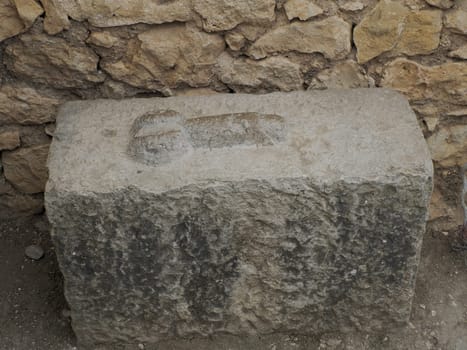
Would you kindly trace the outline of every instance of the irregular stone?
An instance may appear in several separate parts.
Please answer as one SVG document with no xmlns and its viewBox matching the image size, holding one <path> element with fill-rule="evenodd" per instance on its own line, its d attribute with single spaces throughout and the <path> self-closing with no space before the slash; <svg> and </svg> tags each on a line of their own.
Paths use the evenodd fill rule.
<svg viewBox="0 0 467 350">
<path fill-rule="evenodd" d="M 107 48 L 110 48 L 117 44 L 119 40 L 119 38 L 113 35 L 109 32 L 103 31 L 99 32 L 92 32 L 86 41 L 86 42 L 99 46 Z"/>
<path fill-rule="evenodd" d="M 342 58 L 346 56 L 350 51 L 351 45 L 351 25 L 335 15 L 320 21 L 304 22 L 296 22 L 276 28 L 259 38 L 250 48 L 248 52 L 253 58 L 258 59 L 263 58 L 272 53 L 281 53 L 291 51 L 295 51 L 303 53 L 311 53 L 318 52 L 331 59 Z"/>
<path fill-rule="evenodd" d="M 442 9 L 446 9 L 450 8 L 454 5 L 454 1 L 450 0 L 425 0 L 427 3 L 431 5 Z"/>
<path fill-rule="evenodd" d="M 462 108 L 464 109 L 459 109 L 450 111 L 446 113 L 447 116 L 460 117 L 467 116 L 467 108 Z"/>
<path fill-rule="evenodd" d="M 218 64 L 218 75 L 220 80 L 236 92 L 254 92 L 287 91 L 299 90 L 303 89 L 303 78 L 300 70 L 300 66 L 283 57 L 270 57 L 263 60 L 257 61 L 245 58 L 233 59 L 229 54 L 225 54 L 220 57 Z"/>
<path fill-rule="evenodd" d="M 467 59 L 467 44 L 460 47 L 459 48 L 448 53 L 448 56 L 451 57 L 463 59 Z"/>
<path fill-rule="evenodd" d="M 34 22 L 44 11 L 42 7 L 34 0 L 12 0 L 16 7 L 19 16 L 22 20 L 26 27 L 30 27 Z"/>
<path fill-rule="evenodd" d="M 371 82 L 362 67 L 361 67 L 354 61 L 348 60 L 337 64 L 333 67 L 320 72 L 316 75 L 309 88 L 365 88 L 369 87 Z"/>
<path fill-rule="evenodd" d="M 55 123 L 49 123 L 48 125 L 47 123 L 44 129 L 44 132 L 49 136 L 53 137 L 55 131 L 55 127 L 56 127 Z"/>
<path fill-rule="evenodd" d="M 20 146 L 20 136 L 19 131 L 15 130 L 13 131 L 1 131 L 0 129 L 0 151 L 5 150 L 13 150 Z"/>
<path fill-rule="evenodd" d="M 354 11 L 359 11 L 365 8 L 367 5 L 359 1 L 351 0 L 350 1 L 340 2 L 338 4 L 340 9 L 347 11 L 356 12 Z"/>
<path fill-rule="evenodd" d="M 211 85 L 213 74 L 212 70 L 215 65 L 220 54 L 224 51 L 225 43 L 221 35 L 204 33 L 195 27 L 183 24 L 170 24 L 157 27 L 139 34 L 137 41 L 124 59 L 116 62 L 103 60 L 101 67 L 116 80 L 120 80 L 130 85 L 159 91 L 169 88 L 174 88 L 180 85 L 188 85 L 192 87 L 201 87 Z"/>
<path fill-rule="evenodd" d="M 16 192 L 10 185 L 11 193 L 2 193 L 2 181 L 0 178 L 0 219 L 10 219 L 20 217 L 36 215 L 44 211 L 42 195 L 27 195 Z"/>
<path fill-rule="evenodd" d="M 226 42 L 230 49 L 234 51 L 238 51 L 242 49 L 245 45 L 246 44 L 246 40 L 244 36 L 242 34 L 233 32 L 230 32 L 226 34 L 225 38 Z"/>
<path fill-rule="evenodd" d="M 299 18 L 301 20 L 306 20 L 312 17 L 318 16 L 324 12 L 323 9 L 313 3 L 309 0 L 289 0 L 284 4 L 284 8 L 289 21 L 295 18 Z"/>
<path fill-rule="evenodd" d="M 445 167 L 454 166 L 464 166 L 467 162 L 467 125 L 450 125 L 439 129 L 427 139 L 427 142 L 431 152 L 434 161 Z"/>
<path fill-rule="evenodd" d="M 193 2 L 193 10 L 201 16 L 204 30 L 209 31 L 216 31 L 229 30 L 242 23 L 265 23 L 272 22 L 275 17 L 275 0 L 238 0 L 234 1 L 228 0 L 198 0 Z"/>
<path fill-rule="evenodd" d="M 4 85 L 0 87 L 0 125 L 11 124 L 42 124 L 54 120 L 58 107 L 60 103 L 60 99 L 50 94 L 50 95 L 31 88 L 18 85 Z"/>
<path fill-rule="evenodd" d="M 25 148 L 24 147 L 13 151 L 6 151 L 2 152 L 2 161 L 4 169 L 4 176 L 16 189 L 24 193 L 31 194 L 43 192 L 44 190 L 48 175 L 46 164 L 49 146 L 48 144 L 47 144 Z"/>
<path fill-rule="evenodd" d="M 32 80 L 37 83 L 45 84 L 52 87 L 59 88 L 89 88 L 105 79 L 105 75 L 98 71 L 97 66 L 99 58 L 91 49 L 83 45 L 74 45 L 61 38 L 49 36 L 42 34 L 24 34 L 5 48 L 5 59 L 7 67 L 14 74 L 26 80 Z"/>
<path fill-rule="evenodd" d="M 44 252 L 43 248 L 37 245 L 30 245 L 25 248 L 25 255 L 29 258 L 33 260 L 39 260 L 44 256 Z"/>
<path fill-rule="evenodd" d="M 0 42 L 6 39 L 14 36 L 26 30 L 27 28 L 22 20 L 19 15 L 14 4 L 9 0 L 0 0 L 0 19 L 1 23 L 0 30 Z"/>
<path fill-rule="evenodd" d="M 139 23 L 158 24 L 177 21 L 180 22 L 186 22 L 191 20 L 193 16 L 191 8 L 191 0 L 170 0 L 172 1 L 136 0 L 131 1 L 125 0 L 82 0 L 68 1 L 54 0 L 55 3 L 60 3 L 63 7 L 63 11 L 75 20 L 82 21 L 86 20 L 94 26 L 101 27 L 110 27 L 134 24 Z"/>
<path fill-rule="evenodd" d="M 44 29 L 49 35 L 54 35 L 62 31 L 62 30 L 70 28 L 70 22 L 66 11 L 63 5 L 69 2 L 64 2 L 60 0 L 41 0 L 41 1 L 46 13 L 46 16 L 44 22 Z"/>
<path fill-rule="evenodd" d="M 466 8 L 461 8 L 453 10 L 446 12 L 444 19 L 444 23 L 446 27 L 457 33 L 463 34 L 467 34 L 467 5 Z"/>
<path fill-rule="evenodd" d="M 264 95 L 218 94 L 209 96 L 72 102 L 62 107 L 49 159 L 50 175 L 46 195 L 46 205 L 59 262 L 62 269 L 75 332 L 81 344 L 95 349 L 94 343 L 110 346 L 142 343 L 148 346 L 164 339 L 218 335 L 269 334 L 278 330 L 287 334 L 302 334 L 358 328 L 363 332 L 391 329 L 408 321 L 431 190 L 432 162 L 416 118 L 405 99 L 395 92 L 381 89 L 352 89 L 331 91 L 278 93 Z"/>
<path fill-rule="evenodd" d="M 385 52 L 391 51 L 394 54 L 404 54 L 409 55 L 428 54 L 438 47 L 440 40 L 440 34 L 442 27 L 441 12 L 437 10 L 410 11 L 398 1 L 382 0 L 377 5 L 354 29 L 354 41 L 357 47 L 357 59 L 359 63 L 364 63 L 376 57 Z"/>
<path fill-rule="evenodd" d="M 400 58 L 391 62 L 385 67 L 384 76 L 381 82 L 381 86 L 393 88 L 401 92 L 405 95 L 412 101 L 421 101 L 425 100 L 442 101 L 455 104 L 467 104 L 467 62 L 452 62 L 446 63 L 436 66 L 425 66 L 410 60 Z"/>
</svg>

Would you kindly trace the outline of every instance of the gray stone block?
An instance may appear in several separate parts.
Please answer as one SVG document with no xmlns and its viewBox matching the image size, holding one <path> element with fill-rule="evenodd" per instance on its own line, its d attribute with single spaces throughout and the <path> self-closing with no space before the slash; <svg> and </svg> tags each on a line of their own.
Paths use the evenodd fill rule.
<svg viewBox="0 0 467 350">
<path fill-rule="evenodd" d="M 403 324 L 409 317 L 420 250 L 432 185 L 432 166 L 429 154 L 415 116 L 404 98 L 394 92 L 377 89 L 363 89 L 257 95 L 224 94 L 209 96 L 70 102 L 61 108 L 49 159 L 50 178 L 47 185 L 46 205 L 71 310 L 74 330 L 83 344 L 108 343 L 153 343 L 167 339 L 225 334 L 236 335 L 282 333 L 306 334 L 325 331 L 358 329 L 370 332 Z"/>
</svg>

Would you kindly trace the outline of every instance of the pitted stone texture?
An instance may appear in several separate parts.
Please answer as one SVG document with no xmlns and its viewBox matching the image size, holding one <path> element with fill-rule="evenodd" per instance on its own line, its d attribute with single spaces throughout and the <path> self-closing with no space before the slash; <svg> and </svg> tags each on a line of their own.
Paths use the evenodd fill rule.
<svg viewBox="0 0 467 350">
<path fill-rule="evenodd" d="M 357 89 L 315 92 L 276 93 L 262 96 L 236 94 L 115 101 L 106 100 L 68 103 L 61 109 L 49 160 L 50 175 L 46 195 L 47 212 L 54 227 L 54 239 L 63 273 L 75 331 L 83 344 L 106 343 L 151 343 L 164 339 L 225 333 L 238 334 L 263 334 L 276 332 L 305 333 L 359 328 L 369 332 L 405 322 L 409 316 L 420 247 L 431 189 L 432 167 L 428 151 L 415 117 L 408 104 L 400 95 L 387 90 Z"/>
</svg>

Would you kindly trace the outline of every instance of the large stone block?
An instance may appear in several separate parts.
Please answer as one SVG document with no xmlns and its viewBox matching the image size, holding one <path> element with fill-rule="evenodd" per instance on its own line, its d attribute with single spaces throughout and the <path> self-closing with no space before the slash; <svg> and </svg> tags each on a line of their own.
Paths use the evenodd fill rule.
<svg viewBox="0 0 467 350">
<path fill-rule="evenodd" d="M 172 338 L 224 334 L 311 333 L 338 329 L 371 331 L 403 324 L 409 317 L 419 255 L 432 185 L 432 163 L 415 116 L 404 98 L 392 91 L 375 89 L 279 93 L 260 96 L 235 94 L 189 97 L 71 102 L 61 108 L 49 159 L 50 176 L 46 193 L 47 212 L 54 229 L 53 236 L 65 281 L 66 295 L 70 305 L 74 329 L 83 344 L 153 342 Z"/>
</svg>

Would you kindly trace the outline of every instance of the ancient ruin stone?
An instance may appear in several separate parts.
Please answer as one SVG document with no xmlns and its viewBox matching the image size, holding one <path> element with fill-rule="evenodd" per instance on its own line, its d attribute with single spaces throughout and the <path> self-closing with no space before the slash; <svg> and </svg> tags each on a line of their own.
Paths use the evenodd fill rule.
<svg viewBox="0 0 467 350">
<path fill-rule="evenodd" d="M 3 130 L 5 131 L 0 130 L 0 151 L 5 150 L 13 150 L 18 147 L 20 146 L 20 135 L 18 130 Z"/>
<path fill-rule="evenodd" d="M 42 4 L 44 7 L 46 14 L 44 22 L 44 30 L 49 34 L 53 35 L 58 33 L 65 29 L 68 29 L 70 26 L 70 22 L 66 11 L 64 5 L 70 2 L 64 2 L 60 0 L 41 0 Z"/>
<path fill-rule="evenodd" d="M 242 23 L 259 23 L 270 22 L 274 20 L 275 15 L 274 11 L 275 7 L 275 0 L 238 0 L 234 1 L 228 0 L 198 0 L 193 2 L 194 11 L 200 15 L 203 21 L 203 28 L 207 31 L 218 31 L 231 29 Z"/>
<path fill-rule="evenodd" d="M 9 219 L 24 216 L 28 216 L 38 214 L 44 211 L 42 194 L 29 195 L 18 192 L 6 181 L 4 177 L 0 173 L 0 219 Z"/>
<path fill-rule="evenodd" d="M 246 58 L 241 58 L 233 59 L 229 54 L 225 54 L 220 57 L 218 64 L 218 75 L 220 80 L 236 92 L 269 92 L 278 90 L 283 91 L 303 90 L 303 78 L 298 64 L 292 62 L 284 57 L 272 57 L 257 61 Z"/>
<path fill-rule="evenodd" d="M 317 16 L 323 13 L 323 9 L 313 3 L 309 0 L 288 0 L 284 5 L 284 9 L 289 20 L 294 18 L 298 18 L 301 20 L 306 20 L 312 17 Z"/>
<path fill-rule="evenodd" d="M 430 53 L 438 47 L 442 25 L 441 16 L 441 12 L 437 10 L 411 11 L 398 1 L 382 0 L 378 4 L 356 27 L 354 31 L 354 41 L 357 47 L 357 58 L 359 63 L 364 63 L 376 57 L 385 52 L 391 52 L 395 54 L 400 54 L 413 55 Z"/>
<path fill-rule="evenodd" d="M 253 58 L 258 59 L 266 57 L 268 54 L 295 51 L 305 53 L 320 52 L 328 58 L 343 58 L 350 52 L 351 42 L 351 25 L 337 16 L 333 16 L 320 21 L 300 22 L 294 22 L 284 26 L 279 27 L 268 32 L 257 40 L 251 47 L 248 52 Z"/>
<path fill-rule="evenodd" d="M 447 63 L 436 66 L 425 66 L 410 60 L 401 58 L 393 61 L 386 66 L 383 79 L 380 85 L 395 89 L 401 92 L 413 101 L 435 100 L 447 102 L 455 104 L 467 104 L 467 63 L 463 62 Z"/>
<path fill-rule="evenodd" d="M 453 51 L 449 52 L 448 56 L 467 60 L 467 44 L 466 44 Z"/>
<path fill-rule="evenodd" d="M 317 74 L 312 81 L 310 88 L 316 89 L 325 88 L 364 88 L 370 86 L 371 82 L 362 67 L 358 65 L 355 61 L 349 60 L 337 64 L 333 67 L 322 71 Z"/>
<path fill-rule="evenodd" d="M 32 88 L 19 85 L 4 85 L 0 87 L 0 125 L 11 124 L 15 123 L 22 124 L 40 124 L 49 122 L 54 120 L 57 109 L 60 102 L 59 98 L 36 90 Z"/>
<path fill-rule="evenodd" d="M 140 23 L 157 24 L 177 21 L 184 22 L 192 19 L 191 0 L 173 0 L 169 1 L 159 0 L 136 0 L 132 1 L 124 0 L 114 0 L 110 1 L 104 0 L 81 0 L 71 1 L 51 0 L 61 5 L 65 13 L 76 20 L 82 21 L 86 20 L 94 26 L 101 27 L 109 27 Z"/>
<path fill-rule="evenodd" d="M 452 0 L 425 0 L 427 3 L 431 5 L 442 9 L 446 9 L 450 8 L 454 5 L 454 1 Z"/>
<path fill-rule="evenodd" d="M 43 12 L 41 7 L 33 0 L 0 0 L 0 19 L 1 23 L 0 28 L 0 42 L 6 39 L 21 33 L 30 27 L 36 18 Z"/>
<path fill-rule="evenodd" d="M 465 5 L 464 8 L 461 8 L 449 11 L 445 14 L 444 21 L 446 27 L 457 33 L 463 34 L 467 34 L 467 5 Z"/>
<path fill-rule="evenodd" d="M 62 38 L 49 36 L 42 34 L 24 34 L 15 41 L 8 45 L 5 50 L 7 68 L 14 74 L 27 80 L 32 80 L 37 83 L 47 84 L 49 86 L 57 88 L 89 88 L 105 79 L 105 75 L 97 70 L 97 65 L 99 58 L 91 49 L 83 45 L 74 45 Z"/>
<path fill-rule="evenodd" d="M 50 146 L 47 144 L 30 147 L 23 147 L 13 151 L 6 151 L 2 152 L 2 162 L 4 170 L 4 176 L 16 189 L 24 193 L 30 194 L 43 192 L 48 175 L 46 163 L 49 147 Z"/>
<path fill-rule="evenodd" d="M 467 125 L 451 125 L 441 128 L 427 139 L 428 144 L 434 161 L 439 162 L 440 165 L 445 167 L 454 166 L 462 166 L 467 163 Z"/>
<path fill-rule="evenodd" d="M 312 333 L 339 329 L 373 331 L 404 324 L 409 318 L 419 255 L 431 190 L 432 165 L 427 148 L 415 117 L 407 102 L 395 92 L 374 88 L 313 92 L 276 93 L 267 95 L 218 94 L 209 96 L 75 102 L 68 103 L 61 110 L 49 160 L 50 175 L 46 195 L 47 214 L 53 226 L 53 237 L 62 271 L 74 329 L 81 344 L 149 344 L 165 339 L 225 334 Z"/>
<path fill-rule="evenodd" d="M 173 88 L 183 84 L 195 87 L 208 86 L 212 81 L 213 74 L 212 70 L 216 63 L 219 56 L 225 49 L 225 43 L 221 35 L 204 33 L 194 26 L 182 24 L 170 24 L 156 27 L 138 35 L 138 40 L 123 60 L 115 62 L 109 56 L 109 61 L 105 60 L 101 63 L 102 68 L 116 80 L 120 80 L 130 85 L 159 91 L 168 88 Z"/>
<path fill-rule="evenodd" d="M 41 15 L 44 11 L 40 4 L 39 4 L 34 0 L 12 0 L 16 7 L 17 12 L 19 16 L 27 28 L 33 24 L 37 17 Z"/>
</svg>

